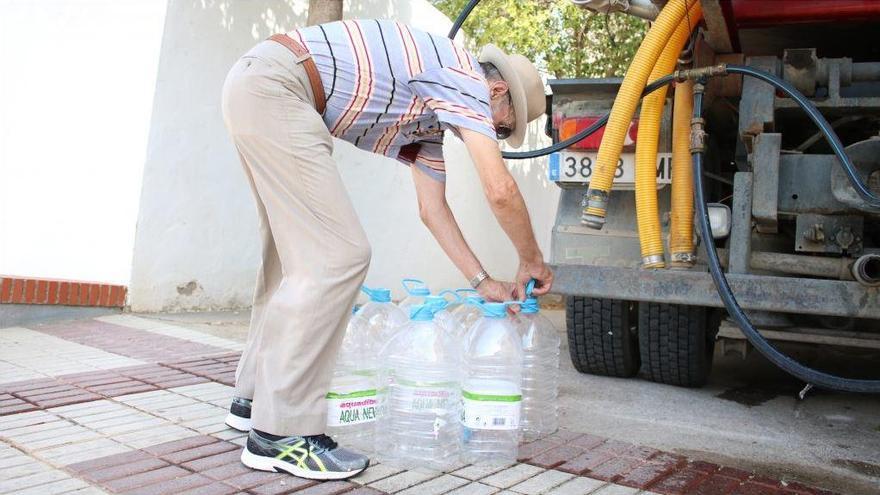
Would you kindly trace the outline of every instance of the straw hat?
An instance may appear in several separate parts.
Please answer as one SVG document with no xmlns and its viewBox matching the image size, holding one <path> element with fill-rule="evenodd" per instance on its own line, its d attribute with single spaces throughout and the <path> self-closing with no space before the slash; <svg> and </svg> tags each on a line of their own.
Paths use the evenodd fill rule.
<svg viewBox="0 0 880 495">
<path fill-rule="evenodd" d="M 524 138 L 527 124 L 545 113 L 546 102 L 543 82 L 535 66 L 525 57 L 518 54 L 508 55 L 496 46 L 488 43 L 482 49 L 478 58 L 479 62 L 493 64 L 498 70 L 508 86 L 515 113 L 516 121 L 515 129 L 507 139 L 508 144 L 514 148 L 518 148 L 522 145 Z"/>
</svg>

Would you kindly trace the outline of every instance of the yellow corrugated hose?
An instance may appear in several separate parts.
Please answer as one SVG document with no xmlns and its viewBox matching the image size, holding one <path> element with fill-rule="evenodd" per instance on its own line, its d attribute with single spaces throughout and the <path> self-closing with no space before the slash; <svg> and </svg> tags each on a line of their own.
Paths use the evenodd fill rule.
<svg viewBox="0 0 880 495">
<path fill-rule="evenodd" d="M 690 126 L 693 110 L 693 80 L 676 83 L 674 97 L 672 176 L 671 196 L 670 237 L 669 241 L 670 251 L 670 263 L 672 267 L 688 267 L 694 264 L 694 249 L 693 230 L 694 208 L 693 172 L 691 163 L 690 144 Z"/>
<path fill-rule="evenodd" d="M 659 217 L 657 192 L 656 188 L 657 154 L 662 115 L 666 99 L 667 87 L 663 87 L 645 97 L 642 101 L 635 158 L 635 191 L 638 229 L 641 248 L 642 264 L 644 268 L 665 268 L 661 223 Z M 674 31 L 650 75 L 648 80 L 653 81 L 674 71 L 680 52 L 687 42 L 692 28 L 700 21 L 702 15 L 701 4 L 695 3 Z M 687 136 L 685 136 L 685 149 L 687 150 Z"/>
<path fill-rule="evenodd" d="M 593 228 L 601 229 L 604 224 L 608 200 L 624 139 L 648 78 L 662 51 L 689 8 L 699 0 L 671 0 L 662 10 L 642 42 L 625 76 L 611 111 L 600 146 L 589 188 L 585 197 L 582 223 Z"/>
</svg>

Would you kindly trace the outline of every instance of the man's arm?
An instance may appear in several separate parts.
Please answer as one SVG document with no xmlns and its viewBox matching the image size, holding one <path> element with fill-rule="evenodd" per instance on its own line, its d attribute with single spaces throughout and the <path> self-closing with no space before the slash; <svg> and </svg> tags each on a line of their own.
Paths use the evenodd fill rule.
<svg viewBox="0 0 880 495">
<path fill-rule="evenodd" d="M 447 202 L 445 196 L 445 183 L 434 179 L 429 176 L 413 164 L 412 173 L 418 199 L 420 217 L 450 259 L 467 279 L 471 278 L 482 270 L 482 266 L 466 242 Z M 481 296 L 490 301 L 506 301 L 515 296 L 512 284 L 491 279 L 484 280 L 477 289 Z"/>
<path fill-rule="evenodd" d="M 459 132 L 477 169 L 486 197 L 497 220 L 516 248 L 520 261 L 516 282 L 517 297 L 521 300 L 524 296 L 524 286 L 532 278 L 538 280 L 533 294 L 540 295 L 549 292 L 553 281 L 553 274 L 544 262 L 542 254 L 535 239 L 527 208 L 516 183 L 504 163 L 497 142 L 481 133 L 460 127 Z"/>
</svg>

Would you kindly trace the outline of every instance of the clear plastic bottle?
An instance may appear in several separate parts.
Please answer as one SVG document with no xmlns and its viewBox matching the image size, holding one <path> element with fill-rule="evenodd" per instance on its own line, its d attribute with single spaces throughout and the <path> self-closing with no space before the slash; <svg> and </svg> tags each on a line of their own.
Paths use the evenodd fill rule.
<svg viewBox="0 0 880 495">
<path fill-rule="evenodd" d="M 507 315 L 507 305 L 502 303 L 484 303 L 482 307 L 484 316 L 469 330 L 464 355 L 465 376 L 462 383 L 462 421 L 464 428 L 463 461 L 470 464 L 487 465 L 501 465 L 514 463 L 517 457 L 522 396 L 522 371 L 523 355 L 521 339 L 513 323 Z"/>
<path fill-rule="evenodd" d="M 461 344 L 434 321 L 434 312 L 438 306 L 416 305 L 411 308 L 411 321 L 392 337 L 380 353 L 380 415 L 376 425 L 376 454 L 381 462 L 404 468 L 422 467 L 443 471 L 455 467 L 459 462 L 461 435 L 460 412 Z"/>
<path fill-rule="evenodd" d="M 416 279 L 407 278 L 402 280 L 402 284 L 407 296 L 397 304 L 408 316 L 410 306 L 425 304 L 424 303 L 424 298 L 430 295 L 431 291 L 423 281 Z"/>
<path fill-rule="evenodd" d="M 373 351 L 374 343 L 367 320 L 355 313 L 350 320 L 338 356 L 326 401 L 328 409 L 327 420 L 327 433 L 345 446 L 368 454 L 372 452 L 374 441 L 374 431 L 378 402 L 376 387 L 377 372 L 377 353 Z"/>
<path fill-rule="evenodd" d="M 560 336 L 553 324 L 539 312 L 539 306 L 536 298 L 528 297 L 521 307 L 516 327 L 522 339 L 524 357 L 523 372 L 521 427 L 523 440 L 529 442 L 551 434 L 558 429 L 558 382 L 560 351 Z"/>
<path fill-rule="evenodd" d="M 367 320 L 369 335 L 373 338 L 369 351 L 374 357 L 378 354 L 384 344 L 390 339 L 394 332 L 407 323 L 409 319 L 407 313 L 391 302 L 391 290 L 384 288 L 370 288 L 363 285 L 362 290 L 371 299 L 359 309 L 356 314 Z"/>
<path fill-rule="evenodd" d="M 452 311 L 452 315 L 459 325 L 462 332 L 461 337 L 464 337 L 477 321 L 482 317 L 483 313 L 481 306 L 486 302 L 483 298 L 477 295 L 474 295 L 465 297 L 464 302 L 457 307 Z"/>
</svg>

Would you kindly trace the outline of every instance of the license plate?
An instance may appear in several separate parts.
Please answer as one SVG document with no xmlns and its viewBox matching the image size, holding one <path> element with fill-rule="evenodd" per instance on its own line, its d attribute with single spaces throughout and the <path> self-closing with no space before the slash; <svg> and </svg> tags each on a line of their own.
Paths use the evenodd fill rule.
<svg viewBox="0 0 880 495">
<path fill-rule="evenodd" d="M 561 151 L 550 155 L 550 164 L 548 172 L 549 181 L 564 182 L 589 183 L 594 170 L 597 156 L 596 152 Z M 632 185 L 635 181 L 635 158 L 634 153 L 622 153 L 615 171 L 615 185 Z M 671 184 L 671 153 L 657 153 L 656 179 L 658 184 Z"/>
</svg>

